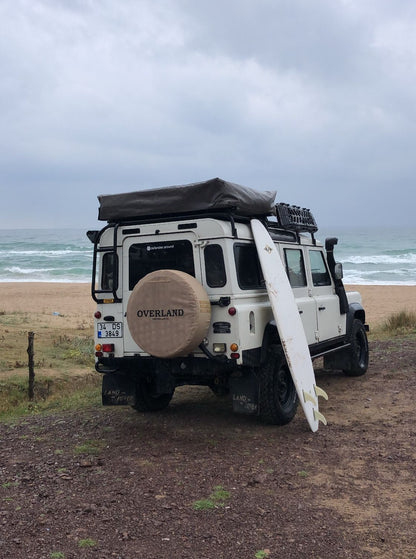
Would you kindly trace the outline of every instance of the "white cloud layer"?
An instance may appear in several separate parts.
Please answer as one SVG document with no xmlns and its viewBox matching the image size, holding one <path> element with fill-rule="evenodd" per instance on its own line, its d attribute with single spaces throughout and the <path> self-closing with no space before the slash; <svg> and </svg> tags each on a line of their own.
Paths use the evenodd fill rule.
<svg viewBox="0 0 416 559">
<path fill-rule="evenodd" d="M 0 3 L 0 66 L 2 77 L 0 83 L 2 227 L 45 226 L 95 226 L 98 194 L 198 181 L 216 176 L 260 189 L 277 188 L 279 199 L 312 208 L 321 225 L 414 224 L 415 174 L 416 4 L 410 0 L 242 0 L 199 2 L 192 0 L 109 0 L 97 1 L 17 0 Z"/>
</svg>

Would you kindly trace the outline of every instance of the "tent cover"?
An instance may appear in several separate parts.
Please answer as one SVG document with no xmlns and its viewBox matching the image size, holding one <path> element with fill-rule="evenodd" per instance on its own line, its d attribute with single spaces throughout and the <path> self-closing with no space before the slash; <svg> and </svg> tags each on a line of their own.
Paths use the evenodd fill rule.
<svg viewBox="0 0 416 559">
<path fill-rule="evenodd" d="M 274 215 L 274 208 L 276 192 L 272 191 L 259 192 L 253 189 L 215 178 L 206 181 L 179 186 L 175 186 L 118 194 L 97 196 L 100 204 L 98 219 L 109 222 L 139 219 L 148 216 L 156 216 L 208 211 L 232 211 L 235 215 L 246 216 Z"/>
</svg>

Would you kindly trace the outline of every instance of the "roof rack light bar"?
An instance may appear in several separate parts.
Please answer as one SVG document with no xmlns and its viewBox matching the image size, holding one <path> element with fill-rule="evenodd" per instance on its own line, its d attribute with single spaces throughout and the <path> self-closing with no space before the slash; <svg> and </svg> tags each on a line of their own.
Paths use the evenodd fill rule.
<svg viewBox="0 0 416 559">
<path fill-rule="evenodd" d="M 276 206 L 276 215 L 280 224 L 280 226 L 286 229 L 298 232 L 306 232 L 313 233 L 317 231 L 318 229 L 316 222 L 310 210 L 305 208 L 283 203 L 278 203 Z"/>
</svg>

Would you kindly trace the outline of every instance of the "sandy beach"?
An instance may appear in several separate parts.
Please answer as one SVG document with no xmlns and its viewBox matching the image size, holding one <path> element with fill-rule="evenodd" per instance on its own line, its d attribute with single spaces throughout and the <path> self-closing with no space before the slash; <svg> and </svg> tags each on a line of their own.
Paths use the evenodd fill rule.
<svg viewBox="0 0 416 559">
<path fill-rule="evenodd" d="M 51 326 L 58 323 L 61 327 L 64 319 L 68 326 L 74 328 L 78 323 L 86 326 L 93 323 L 93 316 L 96 304 L 91 297 L 91 289 L 90 284 L 76 283 L 58 283 L 13 282 L 0 284 L 0 312 L 10 313 L 14 312 L 32 315 L 45 326 Z"/>
<path fill-rule="evenodd" d="M 416 286 L 378 285 L 346 285 L 347 291 L 360 291 L 362 298 L 364 307 L 366 311 L 366 318 L 371 327 L 380 324 L 392 314 L 404 310 L 411 312 L 416 312 Z"/>
<path fill-rule="evenodd" d="M 92 321 L 95 305 L 92 299 L 89 284 L 43 283 L 1 283 L 0 288 L 0 312 L 7 312 L 32 313 L 38 317 L 42 316 L 42 322 L 51 323 L 62 317 L 67 319 L 73 326 L 77 323 L 87 324 Z M 357 291 L 361 293 L 367 317 L 367 322 L 372 326 L 379 324 L 393 313 L 403 310 L 416 312 L 416 286 L 388 286 L 361 285 L 357 286 L 346 286 L 347 291 Z"/>
</svg>

